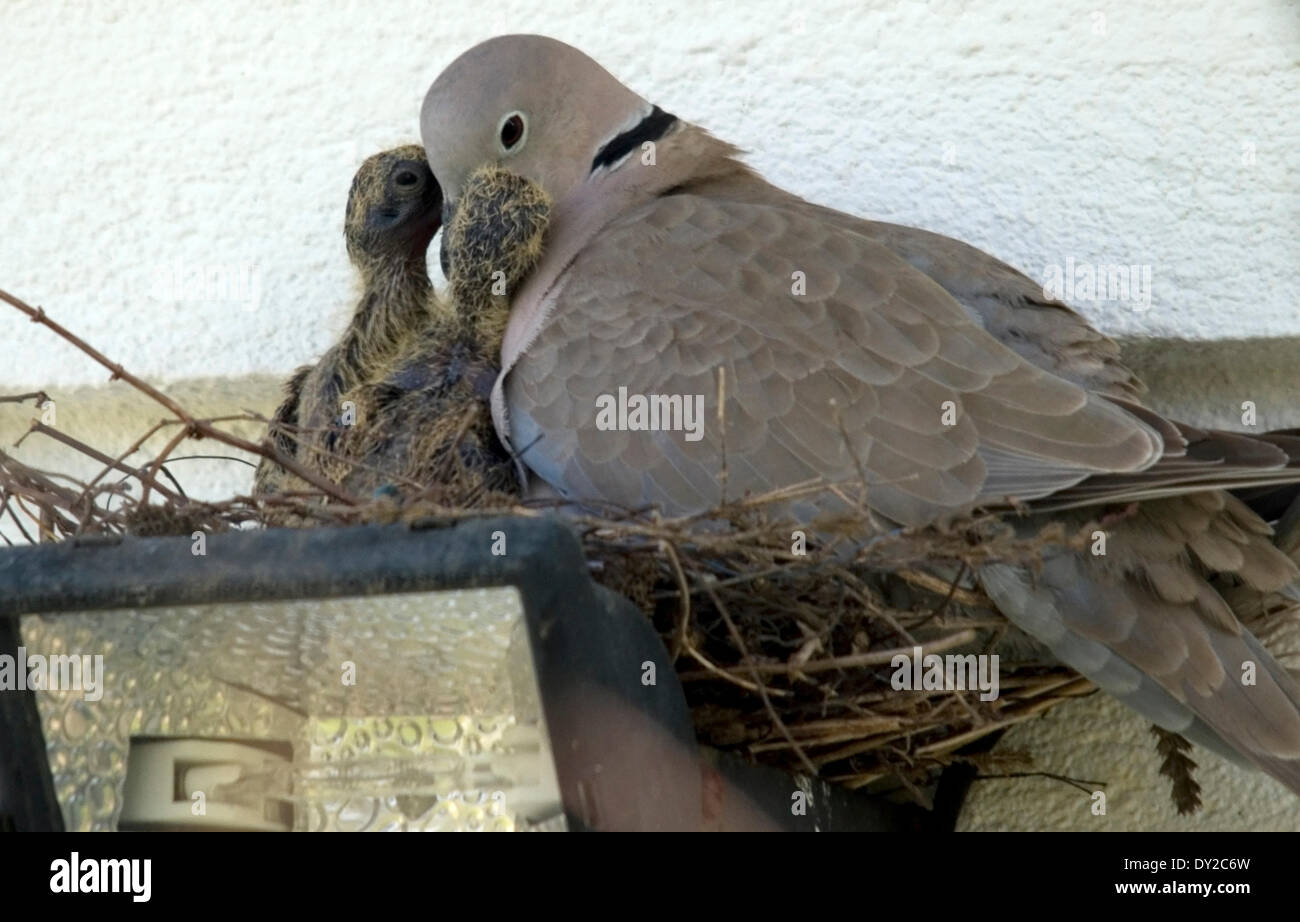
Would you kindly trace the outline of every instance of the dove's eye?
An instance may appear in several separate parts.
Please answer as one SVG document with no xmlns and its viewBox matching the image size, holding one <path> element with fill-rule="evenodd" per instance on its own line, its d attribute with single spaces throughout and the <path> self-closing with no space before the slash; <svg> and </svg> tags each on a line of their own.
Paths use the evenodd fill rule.
<svg viewBox="0 0 1300 922">
<path fill-rule="evenodd" d="M 526 133 L 526 123 L 522 114 L 516 111 L 508 114 L 501 122 L 499 130 L 499 139 L 503 152 L 510 152 L 523 143 Z"/>
</svg>

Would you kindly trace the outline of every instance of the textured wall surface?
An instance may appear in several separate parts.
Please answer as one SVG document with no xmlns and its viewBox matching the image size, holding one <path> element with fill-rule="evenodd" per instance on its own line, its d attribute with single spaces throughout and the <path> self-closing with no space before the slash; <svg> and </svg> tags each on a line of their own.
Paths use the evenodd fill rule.
<svg viewBox="0 0 1300 922">
<path fill-rule="evenodd" d="M 1022 778 L 976 781 L 967 797 L 957 828 L 968 831 L 1300 831 L 1300 803 L 1282 785 L 1261 773 L 1244 770 L 1205 750 L 1195 748 L 1187 754 L 1198 764 L 1192 775 L 1201 787 L 1202 809 L 1189 816 L 1180 816 L 1171 802 L 1171 783 L 1159 774 L 1161 762 L 1149 724 L 1108 696 L 1100 695 L 1062 705 L 1041 717 L 1017 726 L 999 741 L 995 753 L 1024 752 L 1033 757 L 1032 767 L 1009 770 L 1041 773 Z M 1105 794 L 1105 814 L 1093 813 L 1095 791 Z"/>
<path fill-rule="evenodd" d="M 1074 300 L 1110 332 L 1209 338 L 1300 333 L 1300 225 L 1299 12 L 1294 2 L 1217 0 L 1172 15 L 1168 3 L 886 2 L 754 2 L 739 16 L 733 3 L 625 3 L 594 16 L 588 3 L 496 1 L 482 14 L 452 2 L 314 3 L 10 2 L 0 9 L 2 109 L 0 113 L 0 286 L 43 303 L 140 373 L 169 378 L 284 371 L 321 351 L 344 320 L 349 277 L 339 232 L 348 182 L 359 159 L 382 146 L 418 137 L 417 110 L 426 87 L 446 63 L 476 40 L 504 31 L 543 31 L 583 47 L 644 95 L 754 152 L 752 161 L 774 179 L 820 202 L 960 236 L 1043 278 L 1047 265 L 1150 266 L 1152 303 Z M 5 343 L 22 356 L 0 371 L 5 381 L 80 384 L 103 379 L 40 331 L 1 317 Z"/>
<path fill-rule="evenodd" d="M 201 415 L 274 407 L 277 380 L 324 350 L 346 322 L 352 283 L 341 239 L 342 212 L 352 171 L 369 152 L 418 138 L 418 106 L 431 79 L 461 50 L 494 33 L 538 30 L 581 46 L 645 96 L 751 151 L 751 162 L 783 186 L 850 212 L 931 228 L 972 242 L 1043 280 L 1051 270 L 1131 268 L 1150 289 L 1065 294 L 1103 330 L 1133 343 L 1128 355 L 1152 383 L 1152 404 L 1192 422 L 1237 425 L 1242 400 L 1258 402 L 1262 427 L 1300 424 L 1295 385 L 1300 368 L 1300 121 L 1300 5 L 1292 0 L 1216 0 L 1177 13 L 1163 0 L 1117 3 L 1071 0 L 1055 4 L 801 0 L 629 3 L 595 11 L 579 0 L 550 3 L 498 0 L 482 13 L 453 2 L 191 3 L 8 1 L 0 7 L 0 287 L 39 305 L 133 371 L 160 382 Z M 1098 696 L 1069 705 L 1012 733 L 1004 745 L 1034 749 L 1043 771 L 1108 782 L 1111 811 L 1100 823 L 1076 789 L 1042 778 L 978 782 L 964 824 L 969 828 L 1300 828 L 1296 801 L 1271 782 L 1203 757 L 1208 810 L 1191 821 L 1172 815 L 1144 724 Z M 0 394 L 40 386 L 55 396 L 59 428 L 104 448 L 125 448 L 163 414 L 67 345 L 0 304 Z M 170 466 L 192 495 L 217 498 L 248 488 L 249 467 L 193 459 Z M 18 452 L 31 463 L 83 475 L 50 440 L 32 436 Z M 27 426 L 31 407 L 0 403 L 0 439 L 6 451 Z M 180 453 L 205 454 L 212 446 L 188 442 Z"/>
</svg>

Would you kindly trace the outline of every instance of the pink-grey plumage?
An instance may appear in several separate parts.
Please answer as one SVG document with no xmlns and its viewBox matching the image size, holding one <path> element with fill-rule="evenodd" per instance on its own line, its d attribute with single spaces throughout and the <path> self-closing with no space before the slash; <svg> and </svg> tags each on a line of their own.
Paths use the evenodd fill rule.
<svg viewBox="0 0 1300 922">
<path fill-rule="evenodd" d="M 811 203 L 770 184 L 741 162 L 734 147 L 650 104 L 577 49 L 540 36 L 504 36 L 478 45 L 453 62 L 432 85 L 422 110 L 422 131 L 431 165 L 453 207 L 466 176 L 483 163 L 496 163 L 539 184 L 555 202 L 544 258 L 515 296 L 492 405 L 498 431 L 536 475 L 563 495 L 637 505 L 656 503 L 671 515 L 703 511 L 721 500 L 724 434 L 717 422 L 718 369 L 726 371 L 726 490 L 731 497 L 816 480 L 869 482 L 868 503 L 882 524 L 920 525 L 1009 500 L 1034 512 L 1023 527 L 1037 527 L 1048 514 L 1083 524 L 1103 505 L 1140 501 L 1137 514 L 1110 525 L 1107 555 L 1055 552 L 1037 573 L 1007 565 L 985 566 L 977 577 L 1007 616 L 1067 662 L 1149 718 L 1229 755 L 1255 763 L 1300 792 L 1300 688 L 1240 622 L 1211 581 L 1226 578 L 1264 594 L 1296 581 L 1296 565 L 1271 543 L 1269 526 L 1226 490 L 1295 481 L 1285 448 L 1258 439 L 1177 425 L 1140 405 L 1142 386 L 1109 339 L 1017 270 L 966 244 L 924 231 L 868 221 Z M 691 442 L 679 431 L 604 431 L 595 425 L 597 397 L 623 387 L 630 393 L 704 395 L 704 438 Z M 1258 664 L 1256 685 L 1241 681 L 1247 662 Z"/>
</svg>

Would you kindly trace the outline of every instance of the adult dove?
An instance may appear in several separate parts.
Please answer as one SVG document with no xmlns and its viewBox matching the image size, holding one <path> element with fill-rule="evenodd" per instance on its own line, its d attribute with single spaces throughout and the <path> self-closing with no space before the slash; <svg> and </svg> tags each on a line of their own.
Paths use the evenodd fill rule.
<svg viewBox="0 0 1300 922">
<path fill-rule="evenodd" d="M 1285 451 L 1265 441 L 1179 425 L 1139 405 L 1140 384 L 1108 339 L 1018 271 L 971 246 L 921 230 L 871 222 L 811 203 L 767 182 L 738 159 L 738 149 L 642 98 L 579 50 L 547 37 L 512 35 L 491 39 L 462 54 L 434 81 L 422 105 L 421 130 L 429 161 L 452 212 L 468 176 L 484 164 L 496 164 L 538 184 L 554 202 L 543 258 L 514 295 L 492 402 L 496 430 L 535 475 L 563 496 L 660 507 L 670 515 L 703 512 L 723 499 L 813 481 L 868 482 L 867 501 L 880 527 L 918 526 L 1009 502 L 1030 515 L 1012 520 L 1035 531 L 1047 515 L 1080 524 L 1104 517 L 1108 540 L 1104 556 L 1057 549 L 1036 570 L 1004 564 L 985 565 L 976 576 L 1005 615 L 1067 663 L 1153 721 L 1229 756 L 1257 765 L 1300 793 L 1300 687 L 1241 623 L 1210 580 L 1266 593 L 1297 579 L 1296 566 L 1271 544 L 1269 526 L 1227 490 L 1296 480 Z M 680 425 L 633 431 L 597 425 L 599 407 L 624 387 L 627 394 L 703 399 L 703 428 L 696 439 Z M 725 369 L 725 430 L 717 423 L 718 370 Z M 801 515 L 827 507 L 794 506 Z"/>
</svg>

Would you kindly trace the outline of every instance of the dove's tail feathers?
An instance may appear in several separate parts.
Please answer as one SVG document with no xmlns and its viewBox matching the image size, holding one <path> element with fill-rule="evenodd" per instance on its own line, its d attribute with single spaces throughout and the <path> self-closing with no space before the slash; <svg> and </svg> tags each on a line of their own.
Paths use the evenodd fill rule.
<svg viewBox="0 0 1300 922">
<path fill-rule="evenodd" d="M 1267 527 L 1228 495 L 1211 493 L 1143 505 L 1136 519 L 1107 528 L 1106 553 L 1094 556 L 1067 551 L 1048 557 L 1038 571 L 1002 563 L 981 568 L 980 579 L 988 594 L 1010 620 L 1050 649 L 1056 656 L 1151 721 L 1225 756 L 1256 765 L 1300 795 L 1300 684 L 1241 623 L 1209 579 L 1209 570 L 1221 572 L 1259 593 L 1275 592 L 1295 578 L 1295 566 L 1268 541 Z M 1205 508 L 1209 499 L 1222 500 L 1218 511 Z"/>
<path fill-rule="evenodd" d="M 1274 544 L 1295 563 L 1300 566 L 1300 483 L 1286 483 L 1277 485 L 1256 486 L 1234 491 L 1235 495 L 1263 520 L 1270 523 L 1274 531 Z M 1300 429 L 1271 431 L 1259 437 L 1285 450 L 1291 459 L 1290 468 L 1300 468 Z M 1300 603 L 1300 580 L 1278 591 L 1286 598 Z"/>
<path fill-rule="evenodd" d="M 1080 607 L 1080 600 L 1065 597 L 1094 587 L 1081 567 L 1074 585 L 1064 594 L 1050 577 L 1035 579 L 1027 569 L 996 564 L 981 571 L 982 584 L 1009 619 L 1047 647 L 1058 658 L 1147 719 L 1237 763 L 1254 764 L 1300 795 L 1300 692 L 1294 680 L 1247 630 L 1235 635 L 1206 624 L 1186 607 L 1165 604 L 1144 605 L 1144 614 L 1129 620 L 1133 635 L 1119 643 L 1102 641 L 1070 626 L 1071 621 L 1088 620 L 1099 626 L 1098 609 Z M 1131 659 L 1119 651 L 1125 647 L 1148 642 L 1163 634 L 1164 649 L 1152 648 Z M 1135 603 L 1142 604 L 1138 586 L 1118 587 Z M 1163 658 L 1168 672 L 1150 675 L 1151 662 Z M 1145 659 L 1146 670 L 1134 665 Z"/>
<path fill-rule="evenodd" d="M 1138 472 L 1095 475 L 1033 504 L 1036 511 L 1055 512 L 1095 505 L 1167 498 L 1197 491 L 1230 490 L 1249 502 L 1268 521 L 1276 517 L 1266 513 L 1300 495 L 1300 430 L 1254 435 L 1218 430 L 1209 430 L 1166 419 L 1140 405 L 1116 398 L 1108 398 L 1158 432 L 1166 445 L 1159 461 Z"/>
<path fill-rule="evenodd" d="M 1300 545 L 1300 483 L 1289 483 L 1281 485 L 1255 486 L 1233 492 L 1248 504 L 1260 517 L 1269 522 L 1278 522 L 1279 546 L 1290 554 Z M 1291 460 L 1289 467 L 1300 468 L 1300 428 L 1268 432 L 1259 437 L 1286 452 Z"/>
</svg>

